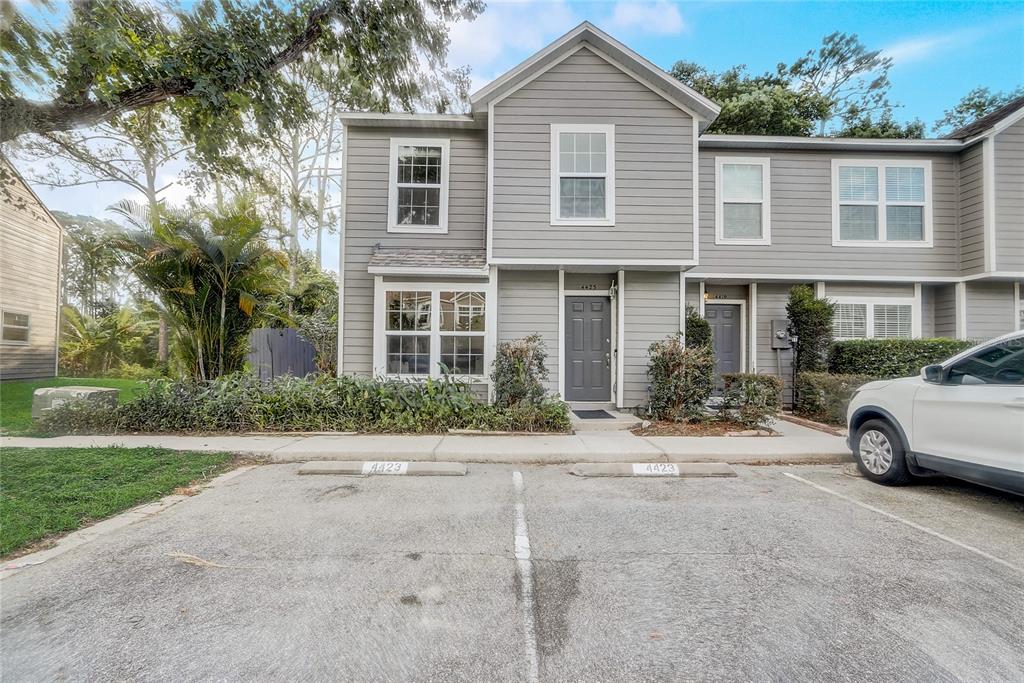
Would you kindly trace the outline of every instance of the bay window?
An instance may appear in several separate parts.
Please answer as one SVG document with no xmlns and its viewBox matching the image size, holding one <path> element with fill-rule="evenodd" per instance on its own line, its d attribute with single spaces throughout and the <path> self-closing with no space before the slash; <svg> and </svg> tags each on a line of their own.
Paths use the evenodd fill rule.
<svg viewBox="0 0 1024 683">
<path fill-rule="evenodd" d="M 894 161 L 834 159 L 832 164 L 833 228 L 833 245 L 841 246 L 931 246 L 931 161 Z"/>
<path fill-rule="evenodd" d="M 730 157 L 716 157 L 716 244 L 765 245 L 770 244 L 770 158 Z"/>
<path fill-rule="evenodd" d="M 551 124 L 551 225 L 614 225 L 614 125 L 603 125 Z"/>
<path fill-rule="evenodd" d="M 470 285 L 461 286 L 430 284 L 392 287 L 380 281 L 377 285 L 375 320 L 375 373 L 389 376 L 414 378 L 439 377 L 445 373 L 479 379 L 487 375 L 486 337 L 488 329 L 486 286 Z"/>
</svg>

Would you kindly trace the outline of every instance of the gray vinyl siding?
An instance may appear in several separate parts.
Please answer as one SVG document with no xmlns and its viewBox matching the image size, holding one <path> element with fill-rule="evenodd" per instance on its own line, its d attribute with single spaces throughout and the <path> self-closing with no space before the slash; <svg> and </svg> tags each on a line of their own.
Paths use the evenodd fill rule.
<svg viewBox="0 0 1024 683">
<path fill-rule="evenodd" d="M 996 260 L 994 271 L 1024 271 L 1024 119 L 1009 127 L 995 136 L 994 144 L 995 150 L 994 164 L 995 170 L 995 248 Z"/>
<path fill-rule="evenodd" d="M 936 336 L 935 331 L 935 291 L 933 287 L 929 286 L 922 286 L 921 293 L 921 322 L 921 336 L 924 338 L 931 338 Z"/>
<path fill-rule="evenodd" d="M 344 223 L 344 272 L 343 373 L 371 373 L 373 358 L 373 276 L 367 272 L 367 264 L 376 244 L 386 248 L 484 248 L 486 227 L 486 137 L 483 130 L 422 130 L 348 127 L 346 142 L 346 209 Z M 387 229 L 390 137 L 449 138 L 451 150 L 447 234 L 388 233 Z"/>
<path fill-rule="evenodd" d="M 630 271 L 625 273 L 624 300 L 624 317 L 625 321 L 623 359 L 623 405 L 630 408 L 645 405 L 648 401 L 649 379 L 647 373 L 649 361 L 648 349 L 650 344 L 678 332 L 680 327 L 679 312 L 679 272 Z"/>
<path fill-rule="evenodd" d="M 497 104 L 493 115 L 493 258 L 564 258 L 692 260 L 692 117 L 589 50 L 583 48 Z M 550 225 L 551 123 L 615 124 L 615 225 L 604 227 Z"/>
<path fill-rule="evenodd" d="M 914 285 L 910 283 L 838 283 L 826 282 L 825 287 L 825 297 L 854 297 L 858 296 L 867 298 L 878 297 L 891 297 L 908 298 L 914 296 Z"/>
<path fill-rule="evenodd" d="M 1016 327 L 1016 319 L 1013 305 L 1014 293 L 1012 282 L 967 282 L 966 287 L 966 319 L 967 327 L 966 334 L 969 339 L 986 340 L 1013 331 Z"/>
<path fill-rule="evenodd" d="M 933 333 L 935 337 L 956 338 L 956 303 L 955 284 L 945 284 L 929 288 L 933 291 L 934 303 L 934 324 Z"/>
<path fill-rule="evenodd" d="M 497 339 L 499 343 L 520 339 L 535 333 L 541 335 L 547 350 L 547 367 L 549 372 L 548 391 L 558 392 L 559 366 L 559 332 L 558 327 L 559 303 L 558 271 L 534 270 L 498 270 L 498 296 L 499 302 Z"/>
<path fill-rule="evenodd" d="M 58 299 L 60 282 L 61 237 L 59 228 L 20 179 L 16 178 L 4 188 L 7 193 L 0 198 L 0 309 L 30 314 L 28 344 L 7 343 L 0 341 L 0 380 L 51 377 L 56 375 Z"/>
<path fill-rule="evenodd" d="M 960 261 L 962 274 L 974 274 L 984 271 L 984 181 L 983 177 L 984 145 L 979 143 L 960 154 L 959 214 L 960 218 Z"/>
<path fill-rule="evenodd" d="M 801 276 L 827 275 L 832 276 L 896 273 L 906 276 L 957 276 L 957 171 L 955 155 L 857 154 L 808 151 L 722 150 L 700 151 L 700 263 L 693 273 L 771 274 Z M 933 247 L 833 247 L 831 164 L 832 158 L 929 159 L 932 163 L 933 187 Z M 715 156 L 749 156 L 770 157 L 771 214 L 771 244 L 758 246 L 715 245 Z"/>
<path fill-rule="evenodd" d="M 792 350 L 775 351 L 771 347 L 771 323 L 773 319 L 787 320 L 786 306 L 789 296 L 789 290 L 795 283 L 768 283 L 762 282 L 757 285 L 756 340 L 757 373 L 780 376 L 784 383 L 783 401 L 788 407 L 792 402 Z"/>
<path fill-rule="evenodd" d="M 616 280 L 617 272 L 605 273 L 566 272 L 564 276 L 564 288 L 567 290 L 592 290 L 596 292 L 603 292 L 607 290 L 611 284 Z"/>
</svg>

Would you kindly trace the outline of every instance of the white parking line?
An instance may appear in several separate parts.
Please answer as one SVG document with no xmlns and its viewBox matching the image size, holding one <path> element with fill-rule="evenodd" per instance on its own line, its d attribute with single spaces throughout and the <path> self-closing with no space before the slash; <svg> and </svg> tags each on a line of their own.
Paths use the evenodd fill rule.
<svg viewBox="0 0 1024 683">
<path fill-rule="evenodd" d="M 517 573 L 519 578 L 519 595 L 522 614 L 528 669 L 528 680 L 532 683 L 539 681 L 539 661 L 534 613 L 535 601 L 530 546 L 525 514 L 524 484 L 521 472 L 515 470 L 512 474 L 515 502 L 514 547 Z"/>
<path fill-rule="evenodd" d="M 1011 563 L 977 548 L 959 541 L 915 522 L 900 517 L 896 515 L 833 490 L 788 472 L 783 472 L 785 476 L 842 499 L 868 510 L 884 516 L 942 540 L 1020 573 L 1024 573 L 1024 568 Z"/>
</svg>

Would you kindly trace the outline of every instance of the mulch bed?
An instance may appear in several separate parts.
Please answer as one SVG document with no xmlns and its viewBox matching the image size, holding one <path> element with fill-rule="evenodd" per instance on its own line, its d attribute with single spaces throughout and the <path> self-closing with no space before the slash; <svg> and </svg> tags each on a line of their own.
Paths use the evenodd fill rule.
<svg viewBox="0 0 1024 683">
<path fill-rule="evenodd" d="M 701 423 L 690 423 L 663 421 L 656 421 L 645 427 L 637 428 L 631 431 L 638 436 L 726 436 L 730 433 L 748 431 L 742 424 L 729 421 L 712 421 Z M 770 436 L 777 436 L 778 432 L 772 432 Z"/>
</svg>

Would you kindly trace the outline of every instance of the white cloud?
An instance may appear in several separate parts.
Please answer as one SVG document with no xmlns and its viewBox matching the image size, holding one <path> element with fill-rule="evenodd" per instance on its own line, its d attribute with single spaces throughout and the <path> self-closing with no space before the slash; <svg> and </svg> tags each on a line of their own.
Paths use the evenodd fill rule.
<svg viewBox="0 0 1024 683">
<path fill-rule="evenodd" d="M 660 0 L 653 2 L 633 2 L 622 0 L 615 4 L 611 17 L 608 21 L 608 25 L 611 31 L 636 32 L 659 35 L 676 35 L 681 33 L 687 28 L 677 5 L 673 3 Z"/>
<path fill-rule="evenodd" d="M 926 60 L 935 55 L 952 49 L 966 46 L 976 42 L 990 32 L 984 29 L 972 27 L 939 35 L 922 36 L 906 39 L 893 44 L 882 50 L 883 56 L 891 58 L 895 63 L 902 65 Z"/>
<path fill-rule="evenodd" d="M 520 2 L 489 2 L 486 11 L 473 21 L 457 23 L 451 28 L 448 61 L 452 66 L 471 65 L 472 89 L 477 89 L 580 23 L 581 19 L 566 1 L 525 0 Z"/>
</svg>

